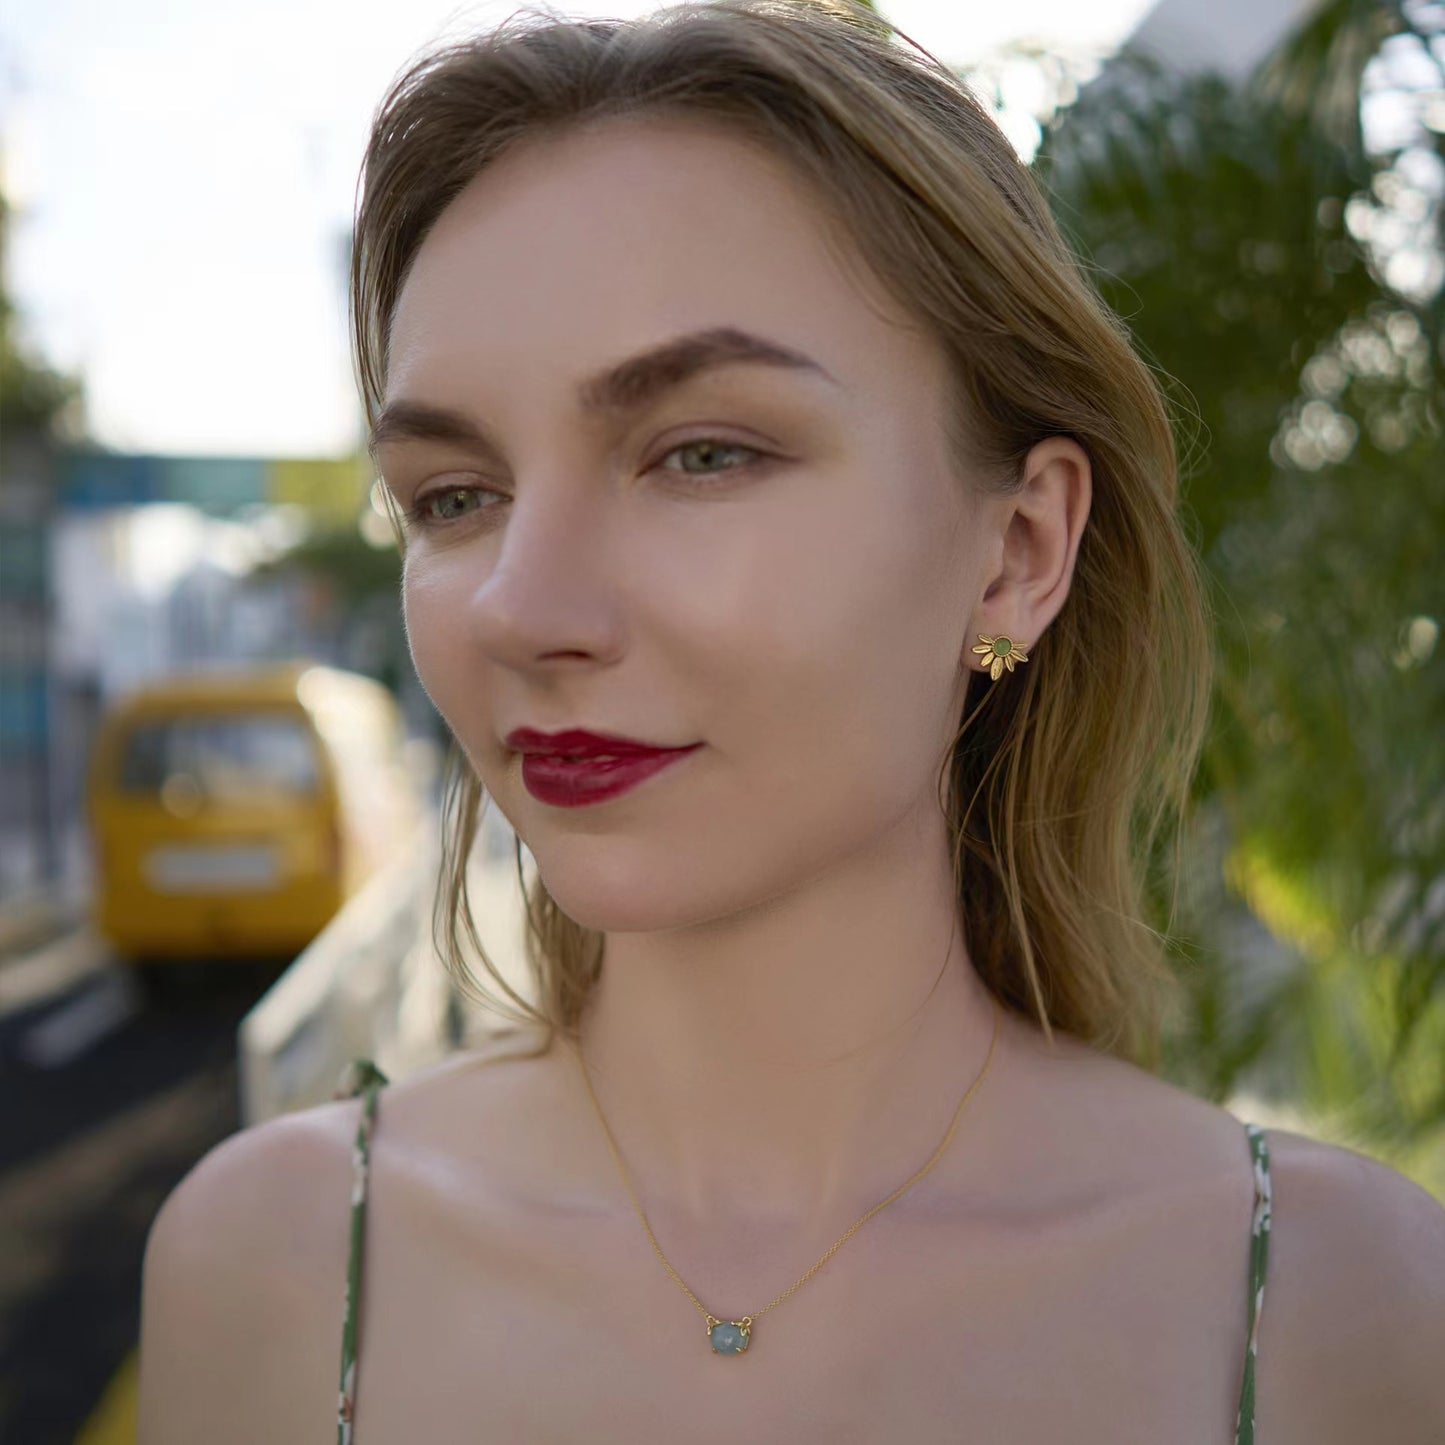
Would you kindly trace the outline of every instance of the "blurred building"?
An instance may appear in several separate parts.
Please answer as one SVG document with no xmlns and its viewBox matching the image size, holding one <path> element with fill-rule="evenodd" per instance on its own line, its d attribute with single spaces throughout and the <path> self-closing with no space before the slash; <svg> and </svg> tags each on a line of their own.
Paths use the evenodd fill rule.
<svg viewBox="0 0 1445 1445">
<path fill-rule="evenodd" d="M 48 562 L 49 523 L 53 501 L 54 447 L 43 431 L 7 426 L 0 436 L 0 897 L 25 885 L 31 875 L 54 871 L 56 847 L 51 821 L 49 750 L 49 648 L 51 599 Z"/>
</svg>

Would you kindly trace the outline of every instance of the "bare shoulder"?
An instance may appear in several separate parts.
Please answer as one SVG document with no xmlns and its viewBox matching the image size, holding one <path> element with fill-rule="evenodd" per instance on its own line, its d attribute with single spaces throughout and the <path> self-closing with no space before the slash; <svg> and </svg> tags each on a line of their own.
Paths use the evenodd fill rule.
<svg viewBox="0 0 1445 1445">
<path fill-rule="evenodd" d="M 149 1231 L 143 1268 L 139 1432 L 140 1445 L 166 1445 L 182 1441 L 314 1441 L 333 1428 L 350 1198 L 350 1145 L 359 1117 L 360 1101 L 341 1100 L 276 1118 L 233 1134 L 202 1157 L 165 1200 Z"/>
<path fill-rule="evenodd" d="M 1319 1445 L 1377 1439 L 1400 1445 L 1433 1445 L 1445 1436 L 1445 1206 L 1401 1173 L 1363 1154 L 1288 1131 L 1268 1129 L 1272 1199 L 1268 1270 L 1258 1346 L 1257 1421 L 1262 1438 L 1283 1445 L 1306 1441 Z"/>
<path fill-rule="evenodd" d="M 234 1134 L 205 1154 L 167 1198 L 150 1229 L 143 1268 L 139 1445 L 197 1441 L 312 1445 L 335 1430 L 354 1172 L 353 1151 L 363 1103 L 352 1097 L 289 1113 Z M 508 1036 L 405 1075 L 381 1091 L 371 1153 L 371 1201 L 390 1228 L 422 1184 L 435 1178 L 437 1158 L 468 1199 L 484 1198 L 486 1178 L 508 1154 L 491 1146 L 509 1130 L 526 1139 L 529 1131 L 516 1122 L 535 1115 L 539 1095 L 527 1060 L 539 1047 L 534 1039 Z M 517 1069 L 487 1070 L 478 1065 L 516 1058 Z"/>
<path fill-rule="evenodd" d="M 373 1173 L 387 1208 L 425 1207 L 422 1198 L 437 1193 L 471 1198 L 474 1210 L 510 1201 L 526 1212 L 541 1199 L 567 1189 L 579 1156 L 586 1157 L 588 1119 L 576 1116 L 576 1080 L 569 1070 L 570 1058 L 539 1031 L 517 1029 L 393 1082 L 383 1095 L 373 1147 Z"/>
</svg>

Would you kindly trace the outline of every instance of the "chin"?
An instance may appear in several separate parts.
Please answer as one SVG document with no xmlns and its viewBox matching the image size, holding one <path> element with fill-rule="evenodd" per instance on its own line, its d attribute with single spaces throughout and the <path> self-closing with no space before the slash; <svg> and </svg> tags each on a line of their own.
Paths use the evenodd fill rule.
<svg viewBox="0 0 1445 1445">
<path fill-rule="evenodd" d="M 596 854 L 588 860 L 583 849 L 564 859 L 556 849 L 537 859 L 538 872 L 557 906 L 579 926 L 604 933 L 658 933 L 700 926 L 732 915 L 748 904 L 724 893 L 715 880 L 727 870 L 710 868 L 713 877 L 697 872 L 701 859 L 689 859 L 686 876 L 667 868 L 666 861 L 650 862 L 644 857 L 621 859 L 616 854 L 616 839 L 599 842 Z"/>
</svg>

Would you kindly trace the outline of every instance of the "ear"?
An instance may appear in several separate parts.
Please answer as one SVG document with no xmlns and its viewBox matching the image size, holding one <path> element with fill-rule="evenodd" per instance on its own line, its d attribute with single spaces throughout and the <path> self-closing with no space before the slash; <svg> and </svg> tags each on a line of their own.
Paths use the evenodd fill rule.
<svg viewBox="0 0 1445 1445">
<path fill-rule="evenodd" d="M 967 665 L 979 670 L 989 669 L 991 659 L 973 650 L 980 636 L 1009 638 L 1015 647 L 1030 648 L 1062 608 L 1071 583 L 1077 552 L 1092 500 L 1092 467 L 1084 448 L 1070 436 L 1052 436 L 1036 444 L 1024 458 L 1018 490 L 991 500 L 997 532 L 989 564 L 985 569 L 982 592 L 971 618 L 963 656 Z"/>
</svg>

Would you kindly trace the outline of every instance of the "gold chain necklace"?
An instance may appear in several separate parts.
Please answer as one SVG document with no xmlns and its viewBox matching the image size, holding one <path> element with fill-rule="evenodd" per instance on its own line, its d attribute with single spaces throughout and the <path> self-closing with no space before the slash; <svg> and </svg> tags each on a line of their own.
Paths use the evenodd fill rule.
<svg viewBox="0 0 1445 1445">
<path fill-rule="evenodd" d="M 755 1321 L 786 1299 L 813 1277 L 862 1226 L 928 1174 L 945 1152 L 967 1103 L 989 1070 L 999 1033 L 1000 1013 L 997 1000 L 992 997 L 994 1021 L 992 1037 L 984 1065 L 963 1096 L 942 1139 L 930 1158 L 917 1172 L 857 1220 L 801 1277 L 760 1309 L 737 1320 L 721 1320 L 711 1314 L 668 1261 L 648 1221 L 594 1091 L 579 1046 L 577 1056 L 586 1090 L 599 1120 L 607 1144 L 636 1213 L 659 1261 L 706 1321 L 709 1343 L 715 1354 L 738 1355 L 747 1350 Z"/>
</svg>

